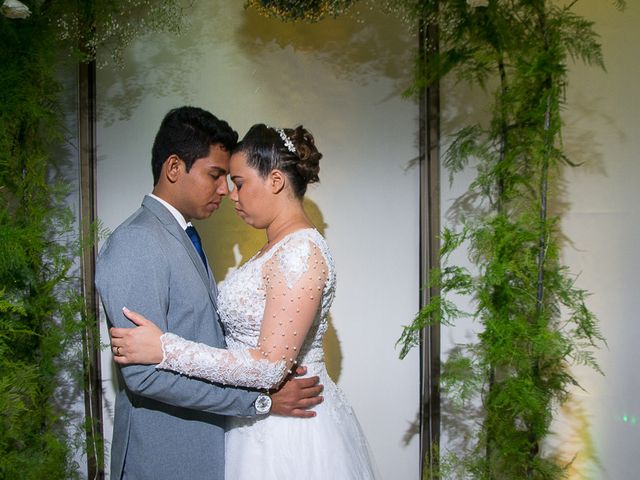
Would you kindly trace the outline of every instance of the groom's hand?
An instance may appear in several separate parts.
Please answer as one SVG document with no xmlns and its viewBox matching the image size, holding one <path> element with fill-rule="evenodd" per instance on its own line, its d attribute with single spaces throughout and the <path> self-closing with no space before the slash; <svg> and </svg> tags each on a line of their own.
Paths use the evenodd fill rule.
<svg viewBox="0 0 640 480">
<path fill-rule="evenodd" d="M 321 403 L 323 398 L 320 394 L 323 389 L 323 385 L 319 384 L 319 376 L 312 376 L 314 377 L 302 378 L 289 377 L 278 391 L 271 394 L 272 402 L 271 414 L 276 415 L 304 418 L 308 418 L 315 417 L 316 413 L 310 409 Z M 297 375 L 303 375 L 307 372 L 305 367 L 298 367 L 295 373 Z"/>
</svg>

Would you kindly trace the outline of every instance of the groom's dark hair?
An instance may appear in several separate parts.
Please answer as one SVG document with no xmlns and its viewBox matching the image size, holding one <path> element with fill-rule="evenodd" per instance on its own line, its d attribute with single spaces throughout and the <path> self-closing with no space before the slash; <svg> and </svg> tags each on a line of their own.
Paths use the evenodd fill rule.
<svg viewBox="0 0 640 480">
<path fill-rule="evenodd" d="M 152 168 L 154 184 L 155 186 L 158 182 L 163 164 L 170 155 L 176 155 L 185 162 L 187 173 L 196 160 L 208 156 L 211 145 L 220 144 L 229 152 L 235 147 L 239 135 L 230 127 L 226 121 L 219 119 L 211 113 L 201 108 L 189 106 L 184 106 L 173 109 L 166 114 L 156 135 L 152 150 Z"/>
</svg>

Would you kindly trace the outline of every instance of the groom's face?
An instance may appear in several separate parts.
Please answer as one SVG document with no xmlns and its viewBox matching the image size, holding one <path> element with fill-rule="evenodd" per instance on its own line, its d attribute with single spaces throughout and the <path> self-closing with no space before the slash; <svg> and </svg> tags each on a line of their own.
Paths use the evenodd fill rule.
<svg viewBox="0 0 640 480">
<path fill-rule="evenodd" d="M 186 173 L 186 167 L 182 161 L 183 170 L 179 180 L 179 188 L 181 200 L 179 209 L 188 221 L 192 219 L 206 219 L 219 207 L 222 200 L 229 192 L 227 181 L 227 175 L 229 170 L 230 153 L 220 145 L 216 144 L 211 146 L 208 156 L 195 160 L 190 170 Z"/>
</svg>

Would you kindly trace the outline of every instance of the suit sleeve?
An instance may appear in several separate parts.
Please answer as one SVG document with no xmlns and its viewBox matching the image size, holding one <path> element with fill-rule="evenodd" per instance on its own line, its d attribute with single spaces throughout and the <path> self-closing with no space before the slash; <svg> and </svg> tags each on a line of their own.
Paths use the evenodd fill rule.
<svg viewBox="0 0 640 480">
<path fill-rule="evenodd" d="M 108 320 L 113 326 L 129 328 L 134 325 L 121 313 L 124 306 L 141 313 L 155 322 L 165 332 L 167 328 L 167 313 L 169 309 L 169 291 L 171 283 L 171 273 L 166 256 L 171 254 L 160 243 L 159 239 L 146 229 L 129 226 L 114 232 L 99 255 L 96 271 L 96 285 L 104 306 Z M 158 370 L 152 365 L 127 365 L 119 368 L 126 387 L 134 394 L 153 399 L 170 405 L 229 416 L 255 416 L 254 402 L 258 393 L 213 384 L 166 371 Z"/>
</svg>

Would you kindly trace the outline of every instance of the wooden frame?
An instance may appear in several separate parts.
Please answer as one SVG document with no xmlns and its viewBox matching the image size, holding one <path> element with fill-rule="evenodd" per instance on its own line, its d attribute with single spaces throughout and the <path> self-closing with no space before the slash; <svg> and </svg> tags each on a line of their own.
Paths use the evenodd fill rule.
<svg viewBox="0 0 640 480">
<path fill-rule="evenodd" d="M 439 266 L 440 196 L 440 168 L 439 164 L 440 148 L 440 95 L 439 84 L 434 84 L 420 91 L 419 106 L 419 154 L 420 196 L 420 309 L 428 303 L 430 299 L 439 294 L 438 288 L 428 287 L 430 269 Z M 420 420 L 421 478 L 438 478 L 440 427 L 440 325 L 432 325 L 421 332 L 420 353 Z M 421 24 L 419 30 L 419 53 L 422 61 L 426 61 L 427 57 L 438 50 L 438 26 Z"/>
<path fill-rule="evenodd" d="M 80 64 L 78 74 L 78 120 L 80 179 L 80 232 L 83 246 L 81 260 L 83 296 L 85 301 L 85 316 L 89 320 L 83 337 L 84 397 L 86 423 L 87 479 L 104 479 L 104 467 L 102 398 L 99 327 L 99 302 L 94 282 L 95 274 L 95 261 L 97 254 L 97 239 L 95 234 L 96 208 L 96 68 L 95 61 Z"/>
</svg>

